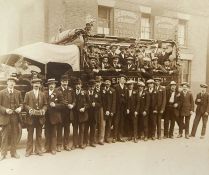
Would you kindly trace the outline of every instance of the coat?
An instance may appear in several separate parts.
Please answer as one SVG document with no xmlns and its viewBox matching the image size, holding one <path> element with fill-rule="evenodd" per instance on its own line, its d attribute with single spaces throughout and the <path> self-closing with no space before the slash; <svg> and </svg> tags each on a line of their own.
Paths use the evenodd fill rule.
<svg viewBox="0 0 209 175">
<path fill-rule="evenodd" d="M 46 116 L 48 120 L 49 118 L 49 122 L 52 124 L 55 124 L 62 123 L 61 113 L 61 109 L 62 110 L 64 105 L 63 102 L 63 96 L 61 92 L 56 89 L 55 89 L 51 95 L 49 97 L 49 90 L 47 90 L 45 91 L 45 95 L 47 99 L 47 104 L 48 106 Z M 53 102 L 55 103 L 55 107 L 51 107 L 50 104 L 52 102 Z"/>
<path fill-rule="evenodd" d="M 10 108 L 10 104 L 9 97 L 10 97 L 9 93 L 7 89 L 3 89 L 5 90 L 0 91 L 0 125 L 6 125 L 8 124 L 10 120 L 10 116 L 7 114 L 6 113 L 6 109 L 9 108 Z M 21 107 L 23 102 L 22 95 L 21 97 L 21 92 L 17 90 L 14 89 L 13 94 L 14 92 L 15 102 L 15 108 Z"/>
<path fill-rule="evenodd" d="M 127 90 L 126 93 L 126 100 L 127 98 L 126 108 L 128 111 L 129 109 L 131 113 L 134 113 L 136 111 L 137 101 L 137 91 L 136 90 L 132 90 L 132 93 L 130 97 L 129 94 L 129 90 Z"/>
<path fill-rule="evenodd" d="M 163 111 L 164 112 L 165 111 L 166 101 L 166 91 L 165 87 L 161 86 L 159 86 L 158 91 L 156 88 L 157 94 L 157 108 L 158 112 Z"/>
<path fill-rule="evenodd" d="M 33 90 L 32 90 L 28 92 L 27 92 L 24 99 L 24 102 L 26 110 L 29 112 L 29 110 L 34 109 L 36 109 L 36 101 L 35 96 Z M 42 110 L 46 111 L 47 109 L 47 100 L 45 94 L 39 90 L 38 99 L 38 107 L 41 111 Z M 26 124 L 31 125 L 33 124 L 33 120 L 31 116 L 28 116 L 26 120 Z M 39 116 L 39 122 L 42 126 L 45 122 L 45 116 Z"/>
<path fill-rule="evenodd" d="M 73 116 L 70 116 L 70 118 L 73 122 L 77 122 L 76 121 L 80 123 L 85 122 L 88 120 L 88 115 L 89 101 L 89 97 L 87 92 L 82 89 L 81 90 L 79 94 L 75 94 L 76 102 L 75 106 L 73 110 L 74 114 Z M 82 108 L 85 108 L 85 111 L 84 112 L 80 112 L 81 107 Z"/>
<path fill-rule="evenodd" d="M 196 111 L 196 115 L 202 115 L 206 112 L 209 113 L 209 93 L 205 92 L 207 93 L 204 93 L 204 95 L 201 95 L 201 93 L 198 93 L 195 100 L 195 104 L 197 105 Z M 198 102 L 198 100 L 199 99 L 202 101 Z"/>
<path fill-rule="evenodd" d="M 147 89 L 148 94 L 150 97 L 149 110 L 150 115 L 151 113 L 152 115 L 153 111 L 157 111 L 158 106 L 157 99 L 157 95 L 158 95 L 156 90 L 154 88 L 152 92 L 149 92 L 149 89 Z"/>
<path fill-rule="evenodd" d="M 136 109 L 139 114 L 142 114 L 144 111 L 148 113 L 149 111 L 150 100 L 150 96 L 147 91 L 144 90 L 142 93 L 141 97 L 138 91 L 137 98 L 137 104 Z"/>
<path fill-rule="evenodd" d="M 188 116 L 192 115 L 190 113 L 190 111 L 194 111 L 194 103 L 193 96 L 191 92 L 187 92 L 185 96 L 184 95 L 182 91 L 180 94 L 180 116 Z"/>
<path fill-rule="evenodd" d="M 121 106 L 125 106 L 127 101 L 126 100 L 126 94 L 125 96 L 127 88 L 126 89 L 125 84 L 123 90 L 120 85 L 121 84 L 117 84 L 115 87 L 116 99 L 117 103 L 116 104 L 116 111 L 119 112 L 121 108 Z"/>
</svg>

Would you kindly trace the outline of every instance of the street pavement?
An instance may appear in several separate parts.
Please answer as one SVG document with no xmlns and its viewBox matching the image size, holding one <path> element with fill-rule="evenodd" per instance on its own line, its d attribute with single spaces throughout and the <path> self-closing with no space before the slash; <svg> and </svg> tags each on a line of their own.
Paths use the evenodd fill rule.
<svg viewBox="0 0 209 175">
<path fill-rule="evenodd" d="M 33 155 L 28 158 L 24 157 L 25 152 L 26 130 L 24 130 L 22 139 L 18 146 L 18 153 L 21 157 L 19 160 L 11 158 L 9 154 L 6 159 L 0 162 L 0 173 L 3 175 L 40 175 L 44 174 L 57 175 L 67 174 L 76 175 L 113 175 L 111 174 L 120 175 L 209 175 L 209 134 L 206 135 L 205 139 L 199 139 L 200 131 L 198 130 L 196 138 L 191 138 L 188 140 L 184 138 L 166 139 L 154 141 L 150 140 L 146 142 L 142 141 L 135 143 L 131 142 L 106 144 L 103 146 L 97 145 L 97 148 L 88 147 L 84 150 L 78 149 L 68 152 L 63 150 L 55 155 L 47 153 L 42 156 Z M 177 129 L 175 132 L 175 137 L 177 134 Z"/>
</svg>

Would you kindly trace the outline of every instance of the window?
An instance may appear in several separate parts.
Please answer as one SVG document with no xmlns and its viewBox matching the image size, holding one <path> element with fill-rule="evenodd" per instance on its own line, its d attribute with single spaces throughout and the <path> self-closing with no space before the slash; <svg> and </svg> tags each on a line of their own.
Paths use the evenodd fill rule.
<svg viewBox="0 0 209 175">
<path fill-rule="evenodd" d="M 150 39 L 151 35 L 151 25 L 150 20 L 151 22 L 150 17 L 150 15 L 148 14 L 142 14 L 141 19 L 141 38 L 144 39 Z"/>
<path fill-rule="evenodd" d="M 100 6 L 98 8 L 98 27 L 97 31 L 99 34 L 103 34 L 110 35 L 111 33 L 111 13 L 110 15 L 111 8 Z"/>
<path fill-rule="evenodd" d="M 181 82 L 190 82 L 191 74 L 190 75 L 191 69 L 191 61 L 189 60 L 182 60 L 180 61 L 181 67 Z"/>
<path fill-rule="evenodd" d="M 179 46 L 186 46 L 186 37 L 187 31 L 186 33 L 187 29 L 187 22 L 184 20 L 180 20 L 178 26 L 178 40 Z"/>
</svg>

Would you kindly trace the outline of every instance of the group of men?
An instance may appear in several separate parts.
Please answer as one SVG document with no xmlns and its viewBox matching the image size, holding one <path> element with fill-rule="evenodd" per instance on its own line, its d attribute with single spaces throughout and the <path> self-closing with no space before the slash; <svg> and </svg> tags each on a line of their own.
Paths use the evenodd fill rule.
<svg viewBox="0 0 209 175">
<path fill-rule="evenodd" d="M 178 73 L 178 67 L 175 53 L 172 44 L 163 45 L 161 48 L 155 45 L 148 46 L 143 44 L 143 45 L 132 44 L 128 47 L 113 45 L 107 46 L 101 46 L 95 45 L 89 46 L 91 49 L 87 49 L 86 56 L 87 60 L 86 63 L 86 70 L 97 73 L 101 71 L 112 71 L 121 72 L 134 71 L 138 71 L 146 75 L 152 75 L 157 73 L 160 74 L 165 74 L 172 75 Z"/>
<path fill-rule="evenodd" d="M 41 79 L 36 78 L 31 81 L 33 89 L 25 94 L 24 100 L 22 99 L 21 92 L 15 89 L 17 77 L 9 77 L 7 81 L 7 88 L 0 92 L 0 124 L 2 128 L 1 160 L 5 159 L 9 149 L 12 158 L 20 158 L 16 151 L 17 145 L 17 129 L 20 117 L 21 111 L 27 111 L 27 116 L 24 122 L 26 123 L 28 133 L 26 151 L 25 157 L 35 154 L 41 156 L 47 151 L 54 155 L 58 152 L 62 151 L 62 148 L 67 151 L 79 148 L 83 149 L 88 145 L 96 148 L 96 144 L 104 145 L 106 143 L 124 142 L 129 140 L 137 143 L 139 139 L 144 141 L 151 140 L 166 138 L 174 138 L 174 127 L 176 121 L 179 127 L 179 138 L 183 136 L 183 132 L 185 129 L 185 138 L 194 137 L 199 123 L 202 118 L 203 122 L 201 138 L 205 136 L 209 110 L 209 94 L 206 92 L 207 84 L 200 84 L 201 92 L 197 94 L 195 102 L 197 106 L 196 113 L 191 133 L 189 136 L 189 129 L 190 118 L 194 111 L 194 100 L 188 83 L 182 83 L 180 92 L 176 82 L 171 81 L 168 87 L 161 86 L 161 78 L 150 79 L 145 82 L 136 82 L 131 80 L 127 80 L 126 76 L 121 74 L 118 78 L 118 84 L 111 86 L 111 80 L 107 78 L 103 80 L 100 76 L 88 81 L 88 87 L 84 89 L 82 80 L 78 79 L 73 83 L 74 87 L 68 87 L 68 76 L 64 75 L 61 78 L 61 87 L 56 87 L 57 81 L 52 78 L 47 80 L 48 89 L 42 90 L 40 89 L 42 83 Z M 70 146 L 70 124 L 72 124 L 73 130 L 73 135 L 72 146 Z M 42 144 L 42 131 L 44 125 L 45 143 L 44 147 Z M 164 127 L 161 126 L 161 119 L 164 118 Z M 33 138 L 34 131 L 36 134 L 35 142 Z M 160 133 L 162 128 L 164 128 L 164 134 Z"/>
</svg>

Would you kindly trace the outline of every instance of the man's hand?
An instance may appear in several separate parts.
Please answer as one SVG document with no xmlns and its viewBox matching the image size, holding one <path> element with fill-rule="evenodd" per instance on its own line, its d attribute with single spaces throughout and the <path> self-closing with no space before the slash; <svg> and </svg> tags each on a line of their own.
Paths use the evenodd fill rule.
<svg viewBox="0 0 209 175">
<path fill-rule="evenodd" d="M 165 112 L 162 110 L 161 109 L 160 114 L 163 114 Z"/>
<path fill-rule="evenodd" d="M 110 116 L 113 116 L 115 114 L 111 113 L 110 112 Z"/>
<path fill-rule="evenodd" d="M 13 110 L 8 108 L 7 107 L 6 112 L 7 114 L 11 115 L 13 112 Z"/>
<path fill-rule="evenodd" d="M 105 115 L 109 116 L 110 114 L 110 112 L 108 111 L 106 111 Z"/>
<path fill-rule="evenodd" d="M 80 112 L 84 112 L 85 110 L 85 108 L 80 108 Z"/>
<path fill-rule="evenodd" d="M 92 106 L 95 107 L 95 102 L 94 103 L 93 101 Z"/>
<path fill-rule="evenodd" d="M 201 99 L 197 99 L 197 102 L 201 102 Z"/>
<path fill-rule="evenodd" d="M 21 112 L 22 108 L 20 107 L 16 109 L 15 108 L 15 112 L 19 114 Z"/>
<path fill-rule="evenodd" d="M 193 111 L 190 111 L 190 115 L 194 114 L 193 113 Z"/>
<path fill-rule="evenodd" d="M 153 113 L 156 114 L 157 114 L 157 110 L 154 110 Z"/>
<path fill-rule="evenodd" d="M 138 114 L 137 110 L 136 112 L 135 110 L 134 115 L 137 116 Z"/>
<path fill-rule="evenodd" d="M 55 103 L 53 102 L 51 102 L 50 105 L 50 107 L 55 107 Z"/>
<path fill-rule="evenodd" d="M 127 114 L 131 113 L 130 112 L 129 108 L 128 110 L 127 108 Z"/>
<path fill-rule="evenodd" d="M 68 108 L 71 109 L 73 108 L 73 105 L 72 104 L 68 104 Z"/>
<path fill-rule="evenodd" d="M 29 113 L 30 116 L 34 114 L 34 110 L 32 108 L 31 110 L 30 108 Z"/>
<path fill-rule="evenodd" d="M 145 115 L 146 117 L 147 113 L 145 110 L 142 114 L 143 114 L 144 117 Z"/>
<path fill-rule="evenodd" d="M 204 115 L 208 116 L 208 112 L 205 112 Z"/>
<path fill-rule="evenodd" d="M 174 106 L 174 108 L 177 108 L 178 107 L 178 103 L 175 103 Z"/>
</svg>

